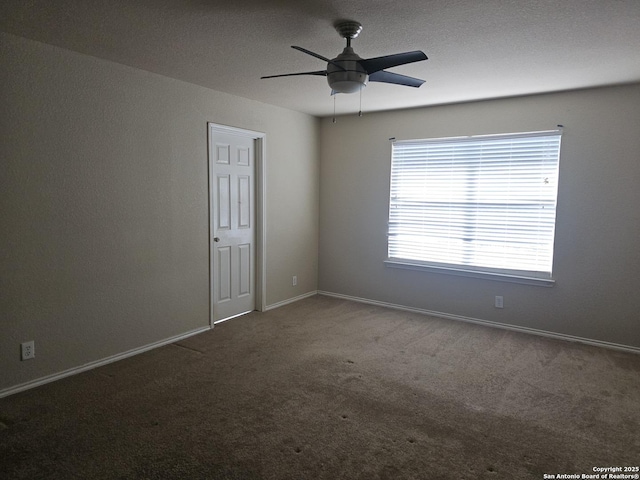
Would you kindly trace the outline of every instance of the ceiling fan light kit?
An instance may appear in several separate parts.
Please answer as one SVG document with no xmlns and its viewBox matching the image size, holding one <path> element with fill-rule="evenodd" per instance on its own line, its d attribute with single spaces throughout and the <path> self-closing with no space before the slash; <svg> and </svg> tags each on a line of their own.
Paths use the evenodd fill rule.
<svg viewBox="0 0 640 480">
<path fill-rule="evenodd" d="M 332 60 L 298 46 L 292 46 L 292 48 L 327 62 L 326 70 L 266 76 L 260 78 L 271 78 L 288 76 L 309 75 L 326 76 L 332 95 L 338 93 L 355 93 L 361 91 L 370 82 L 380 82 L 415 87 L 420 87 L 425 81 L 419 79 L 385 71 L 385 69 L 401 65 L 427 60 L 427 56 L 421 51 L 408 52 L 367 59 L 363 59 L 355 53 L 351 45 L 351 40 L 357 37 L 362 30 L 362 25 L 355 21 L 340 21 L 334 25 L 337 32 L 346 40 L 347 44 L 343 51 Z"/>
<path fill-rule="evenodd" d="M 367 85 L 369 78 L 368 72 L 362 68 L 358 62 L 362 59 L 355 53 L 351 47 L 345 47 L 344 51 L 333 60 L 344 68 L 341 69 L 332 64 L 328 64 L 327 69 L 327 81 L 332 90 L 332 93 L 354 93 L 359 91 Z"/>
</svg>

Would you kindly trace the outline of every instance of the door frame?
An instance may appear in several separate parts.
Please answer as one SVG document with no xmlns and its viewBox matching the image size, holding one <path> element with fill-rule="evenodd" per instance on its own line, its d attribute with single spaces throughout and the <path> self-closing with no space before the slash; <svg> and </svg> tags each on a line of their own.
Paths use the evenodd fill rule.
<svg viewBox="0 0 640 480">
<path fill-rule="evenodd" d="M 254 143 L 255 171 L 254 193 L 255 203 L 255 283 L 254 287 L 255 297 L 255 308 L 259 311 L 264 311 L 266 307 L 266 260 L 265 255 L 266 235 L 266 215 L 265 186 L 266 174 L 266 133 L 254 131 L 241 128 L 207 122 L 208 177 L 208 225 L 209 259 L 209 312 L 210 328 L 214 327 L 214 315 L 214 297 L 213 293 L 214 279 L 214 270 L 213 266 L 214 252 L 213 232 L 214 198 L 213 194 L 214 174 L 212 143 L 213 134 L 217 133 L 238 135 L 253 139 Z"/>
</svg>

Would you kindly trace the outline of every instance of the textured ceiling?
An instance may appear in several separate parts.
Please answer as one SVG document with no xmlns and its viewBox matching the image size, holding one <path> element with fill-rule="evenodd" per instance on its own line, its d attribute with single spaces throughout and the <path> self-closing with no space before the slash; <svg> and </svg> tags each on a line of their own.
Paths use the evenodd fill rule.
<svg viewBox="0 0 640 480">
<path fill-rule="evenodd" d="M 346 44 L 333 28 L 335 20 L 350 19 L 362 22 L 364 30 L 352 43 L 357 54 L 364 58 L 422 49 L 430 60 L 390 70 L 427 80 L 420 89 L 376 83 L 369 84 L 362 94 L 363 111 L 394 109 L 617 84 L 640 81 L 640 0 L 351 0 L 238 0 L 1 0 L 0 5 L 0 30 L 99 57 L 228 93 L 320 116 L 332 115 L 334 104 L 325 78 L 316 75 L 259 80 L 263 75 L 325 69 L 325 63 L 289 47 L 298 45 L 333 59 Z M 337 114 L 358 112 L 359 94 L 336 96 Z"/>
</svg>

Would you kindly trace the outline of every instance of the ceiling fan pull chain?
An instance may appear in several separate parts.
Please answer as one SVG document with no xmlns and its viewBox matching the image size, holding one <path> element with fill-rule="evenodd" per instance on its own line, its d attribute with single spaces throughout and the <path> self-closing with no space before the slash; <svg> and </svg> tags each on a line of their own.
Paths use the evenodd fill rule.
<svg viewBox="0 0 640 480">
<path fill-rule="evenodd" d="M 362 117 L 362 88 L 360 88 L 359 99 L 360 102 L 359 107 L 359 111 L 358 116 L 361 117 Z"/>
<path fill-rule="evenodd" d="M 336 124 L 335 112 L 336 114 L 336 95 L 333 95 L 333 116 L 332 123 Z"/>
</svg>

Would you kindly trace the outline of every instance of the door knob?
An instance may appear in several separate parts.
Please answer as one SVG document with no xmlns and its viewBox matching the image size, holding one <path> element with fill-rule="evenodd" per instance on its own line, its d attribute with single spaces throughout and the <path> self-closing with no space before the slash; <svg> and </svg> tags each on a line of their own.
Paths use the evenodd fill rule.
<svg viewBox="0 0 640 480">
<path fill-rule="evenodd" d="M 214 242 L 219 242 L 220 240 L 220 238 L 218 237 L 214 237 Z"/>
</svg>

